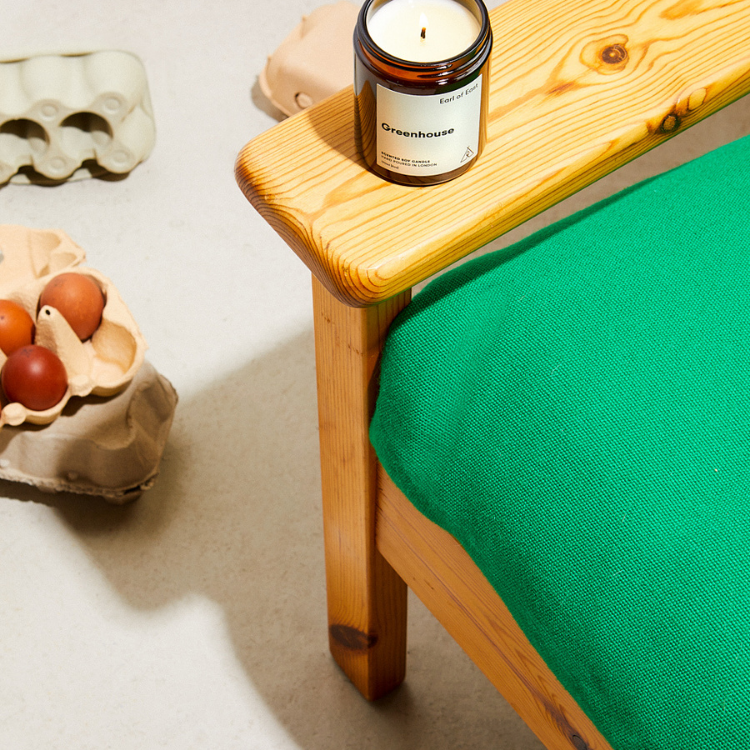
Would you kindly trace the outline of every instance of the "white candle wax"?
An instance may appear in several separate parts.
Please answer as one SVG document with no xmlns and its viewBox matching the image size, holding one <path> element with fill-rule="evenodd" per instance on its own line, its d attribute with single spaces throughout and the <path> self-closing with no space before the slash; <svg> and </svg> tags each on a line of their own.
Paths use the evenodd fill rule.
<svg viewBox="0 0 750 750">
<path fill-rule="evenodd" d="M 367 23 L 367 29 L 374 42 L 383 50 L 394 57 L 413 62 L 436 62 L 457 56 L 472 45 L 480 33 L 480 23 L 469 9 L 455 0 L 390 0 L 374 10 Z"/>
</svg>

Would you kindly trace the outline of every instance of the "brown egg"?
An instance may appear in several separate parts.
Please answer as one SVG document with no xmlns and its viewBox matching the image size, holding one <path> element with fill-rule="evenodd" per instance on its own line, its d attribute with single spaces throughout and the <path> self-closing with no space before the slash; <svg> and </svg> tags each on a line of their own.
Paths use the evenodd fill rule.
<svg viewBox="0 0 750 750">
<path fill-rule="evenodd" d="M 2 299 L 0 303 L 0 348 L 7 355 L 12 354 L 16 349 L 32 343 L 35 326 L 33 320 L 23 307 L 12 301 Z"/>
<path fill-rule="evenodd" d="M 37 345 L 22 346 L 9 356 L 2 369 L 0 380 L 8 401 L 20 403 L 28 409 L 36 411 L 44 411 L 58 404 L 66 393 L 68 384 L 66 370 L 61 360 L 50 350 Z"/>
<path fill-rule="evenodd" d="M 57 309 L 66 320 L 81 341 L 88 339 L 93 334 L 100 324 L 105 301 L 103 293 L 97 283 L 90 277 L 80 273 L 66 272 L 53 277 L 44 288 L 39 300 L 39 307 L 49 306 Z"/>
</svg>

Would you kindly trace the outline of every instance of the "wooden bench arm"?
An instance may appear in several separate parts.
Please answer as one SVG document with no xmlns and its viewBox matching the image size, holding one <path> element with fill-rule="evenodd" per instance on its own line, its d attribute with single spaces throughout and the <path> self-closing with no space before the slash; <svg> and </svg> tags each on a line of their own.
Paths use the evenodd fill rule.
<svg viewBox="0 0 750 750">
<path fill-rule="evenodd" d="M 236 180 L 249 200 L 295 251 L 329 291 L 348 306 L 362 307 L 381 302 L 403 291 L 750 91 L 750 0 L 557 0 L 513 0 L 491 11 L 494 39 L 487 146 L 480 160 L 467 174 L 447 184 L 426 188 L 398 186 L 381 180 L 366 169 L 355 147 L 353 92 L 350 88 L 270 129 L 249 143 L 237 157 Z"/>
</svg>

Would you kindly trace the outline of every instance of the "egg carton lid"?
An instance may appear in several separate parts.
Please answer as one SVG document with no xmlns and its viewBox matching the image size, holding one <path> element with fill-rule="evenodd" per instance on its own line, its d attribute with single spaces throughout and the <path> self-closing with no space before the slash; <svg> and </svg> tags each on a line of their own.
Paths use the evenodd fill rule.
<svg viewBox="0 0 750 750">
<path fill-rule="evenodd" d="M 155 143 L 155 122 L 145 67 L 140 56 L 129 50 L 107 48 L 91 45 L 76 50 L 55 48 L 30 50 L 19 48 L 12 53 L 6 48 L 0 60 L 0 68 L 6 65 L 23 65 L 34 60 L 48 58 L 71 59 L 107 54 L 131 59 L 141 79 L 129 96 L 130 101 L 125 102 L 127 116 L 119 123 L 121 112 L 109 112 L 99 107 L 95 114 L 103 120 L 111 135 L 106 144 L 71 145 L 72 153 L 58 143 L 47 147 L 41 156 L 30 147 L 20 156 L 17 152 L 18 146 L 5 153 L 0 149 L 0 182 L 51 185 L 91 178 L 116 178 L 124 176 L 150 155 Z M 50 133 L 59 131 L 59 123 L 42 121 L 51 115 L 41 119 L 26 112 L 18 112 L 19 118 L 29 121 L 44 133 L 49 142 Z M 121 83 L 116 75 L 110 82 L 116 95 L 123 94 L 118 89 Z M 19 91 L 28 96 L 34 88 L 34 84 L 22 86 Z M 82 114 L 87 112 L 93 102 L 83 104 Z M 70 125 L 73 131 L 83 123 L 82 119 L 76 126 Z M 37 102 L 31 101 L 32 109 L 36 109 Z M 99 84 L 107 82 L 105 77 Z M 66 114 L 67 107 L 61 109 Z"/>
<path fill-rule="evenodd" d="M 109 52 L 113 51 L 130 55 L 136 59 L 141 60 L 140 56 L 136 53 L 129 50 L 107 47 L 101 47 L 100 45 L 93 44 L 89 45 L 81 45 L 73 49 L 69 48 L 49 47 L 50 48 L 39 47 L 29 48 L 25 47 L 13 48 L 6 45 L 0 57 L 0 64 L 19 62 L 36 57 L 48 56 L 71 57 L 79 57 L 101 52 Z"/>
<path fill-rule="evenodd" d="M 69 403 L 56 421 L 44 426 L 25 423 L 18 426 L 6 426 L 0 433 L 0 479 L 29 484 L 47 492 L 70 492 L 102 497 L 110 503 L 121 504 L 134 499 L 154 484 L 171 427 L 178 399 L 176 391 L 168 379 L 158 373 L 149 362 L 144 363 L 125 391 L 113 397 L 88 397 Z"/>
<path fill-rule="evenodd" d="M 320 6 L 302 19 L 268 59 L 266 65 L 259 75 L 258 82 L 265 97 L 286 116 L 295 114 L 344 88 L 352 83 L 351 53 L 351 41 L 359 10 L 358 6 L 345 0 Z"/>
</svg>

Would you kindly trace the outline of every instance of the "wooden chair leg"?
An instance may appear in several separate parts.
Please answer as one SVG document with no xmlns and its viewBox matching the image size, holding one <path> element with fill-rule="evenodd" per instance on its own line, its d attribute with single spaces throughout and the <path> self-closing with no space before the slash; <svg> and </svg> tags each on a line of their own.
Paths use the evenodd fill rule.
<svg viewBox="0 0 750 750">
<path fill-rule="evenodd" d="M 384 695 L 403 681 L 405 670 L 406 636 L 406 585 L 379 553 L 375 545 L 375 508 L 377 489 L 376 459 L 368 437 L 369 423 L 376 395 L 377 367 L 388 324 L 410 299 L 409 291 L 375 307 L 361 309 L 349 308 L 336 299 L 313 277 L 317 374 L 330 649 L 334 658 L 364 696 L 372 700 Z"/>
</svg>

